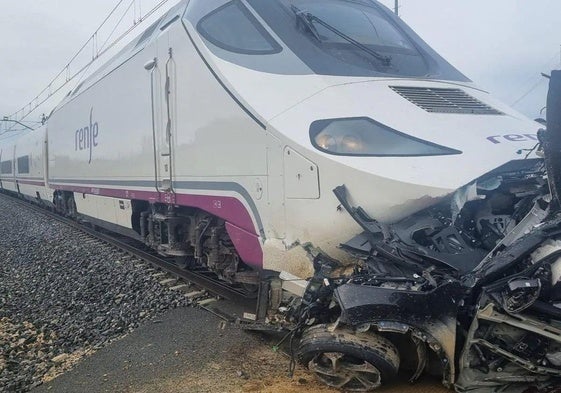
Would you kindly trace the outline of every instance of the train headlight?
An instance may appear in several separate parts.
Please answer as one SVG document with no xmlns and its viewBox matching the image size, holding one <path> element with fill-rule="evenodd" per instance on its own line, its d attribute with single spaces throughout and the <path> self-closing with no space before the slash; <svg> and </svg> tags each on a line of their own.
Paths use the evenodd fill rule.
<svg viewBox="0 0 561 393">
<path fill-rule="evenodd" d="M 438 145 L 428 141 L 422 140 L 400 132 L 366 117 L 358 117 L 356 118 L 345 118 L 320 120 L 313 122 L 310 128 L 310 135 L 313 145 L 320 150 L 329 154 L 355 156 L 425 156 L 440 155 L 461 154 L 461 151 Z"/>
<path fill-rule="evenodd" d="M 362 139 L 359 134 L 349 134 L 344 136 L 341 140 L 341 146 L 342 146 L 344 150 L 350 151 L 359 152 L 363 150 L 364 146 Z"/>
<path fill-rule="evenodd" d="M 320 148 L 327 150 L 332 150 L 336 148 L 336 140 L 332 136 L 327 133 L 323 133 L 320 135 L 318 135 L 317 139 L 317 143 Z"/>
</svg>

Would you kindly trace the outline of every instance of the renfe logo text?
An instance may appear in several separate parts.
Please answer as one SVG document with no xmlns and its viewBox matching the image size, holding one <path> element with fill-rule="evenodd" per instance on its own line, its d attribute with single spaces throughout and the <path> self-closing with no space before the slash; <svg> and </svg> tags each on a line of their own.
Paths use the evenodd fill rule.
<svg viewBox="0 0 561 393">
<path fill-rule="evenodd" d="M 88 163 L 91 163 L 92 155 L 93 148 L 98 145 L 97 139 L 99 132 L 99 127 L 97 122 L 93 122 L 93 108 L 91 108 L 90 113 L 89 125 L 88 125 L 75 131 L 75 151 L 89 150 L 89 159 Z"/>
<path fill-rule="evenodd" d="M 495 135 L 485 138 L 494 144 L 499 144 L 505 141 L 512 142 L 536 141 L 538 141 L 537 134 L 508 134 L 504 135 Z"/>
</svg>

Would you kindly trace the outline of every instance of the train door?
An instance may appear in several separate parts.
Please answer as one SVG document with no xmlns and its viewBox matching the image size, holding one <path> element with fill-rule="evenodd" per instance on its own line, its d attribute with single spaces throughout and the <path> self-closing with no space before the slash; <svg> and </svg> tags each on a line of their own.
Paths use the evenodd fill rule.
<svg viewBox="0 0 561 393">
<path fill-rule="evenodd" d="M 154 153 L 155 186 L 158 191 L 170 196 L 173 195 L 173 179 L 174 175 L 173 158 L 173 147 L 172 136 L 174 131 L 175 97 L 175 62 L 173 58 L 173 52 L 170 47 L 166 56 L 156 57 L 145 65 L 145 68 L 150 71 L 152 122 Z"/>
</svg>

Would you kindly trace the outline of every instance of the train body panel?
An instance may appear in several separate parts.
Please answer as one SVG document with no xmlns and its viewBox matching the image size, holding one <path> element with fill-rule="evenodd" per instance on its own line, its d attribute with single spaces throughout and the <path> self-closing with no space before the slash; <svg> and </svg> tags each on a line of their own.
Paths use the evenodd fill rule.
<svg viewBox="0 0 561 393">
<path fill-rule="evenodd" d="M 124 228 L 132 229 L 132 224 L 131 220 L 132 212 L 132 208 L 130 200 L 99 196 L 83 193 L 75 196 L 75 200 L 77 211 L 85 216 L 93 218 L 117 225 Z"/>
<path fill-rule="evenodd" d="M 452 191 L 472 181 L 481 175 L 509 161 L 524 158 L 522 152 L 535 146 L 537 142 L 537 131 L 541 126 L 497 100 L 471 83 L 408 78 L 404 79 L 380 78 L 368 80 L 354 77 L 306 76 L 278 75 L 246 69 L 213 56 L 216 66 L 236 88 L 250 107 L 260 108 L 267 101 L 269 92 L 259 86 L 288 86 L 287 90 L 298 90 L 294 87 L 306 84 L 299 78 L 320 79 L 325 83 L 316 83 L 317 91 L 310 90 L 309 96 L 293 103 L 290 108 L 268 119 L 269 131 L 287 138 L 285 142 L 306 149 L 305 155 L 311 158 L 321 155 L 328 159 L 360 171 L 402 182 Z M 421 156 L 413 154 L 376 157 L 359 157 L 325 154 L 313 146 L 310 136 L 310 125 L 321 119 L 350 119 L 368 117 L 392 129 L 426 141 L 440 144 L 458 150 L 458 155 Z M 453 89 L 467 95 L 498 113 L 488 114 L 468 113 L 454 113 L 454 103 L 444 103 L 447 107 L 426 110 L 401 96 L 394 89 L 415 89 L 424 92 Z M 429 100 L 430 96 L 420 96 L 418 101 Z M 396 115 L 396 108 L 400 108 L 402 116 Z M 481 150 L 488 150 L 488 154 L 481 156 Z M 431 168 L 431 176 L 427 176 L 427 168 Z M 256 84 L 246 82 L 251 80 L 259 80 Z M 278 89 L 280 97 L 286 92 Z M 401 219 L 397 214 L 394 219 Z"/>
<path fill-rule="evenodd" d="M 150 84 L 133 82 L 147 77 L 141 57 L 137 55 L 121 66 L 122 72 L 111 73 L 54 112 L 49 120 L 49 182 L 53 185 L 71 183 L 90 184 L 119 179 L 124 179 L 150 182 L 149 188 L 155 189 L 152 134 L 150 127 Z M 99 94 L 99 89 L 111 91 L 111 99 Z M 127 105 L 117 105 L 120 101 Z"/>
</svg>

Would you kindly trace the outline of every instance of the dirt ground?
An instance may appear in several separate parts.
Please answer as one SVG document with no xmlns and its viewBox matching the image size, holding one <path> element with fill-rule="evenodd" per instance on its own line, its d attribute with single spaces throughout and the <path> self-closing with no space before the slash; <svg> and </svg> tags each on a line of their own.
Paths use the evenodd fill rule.
<svg viewBox="0 0 561 393">
<path fill-rule="evenodd" d="M 340 393 L 339 390 L 326 387 L 300 366 L 296 370 L 292 379 L 288 375 L 287 368 L 289 359 L 285 354 L 277 353 L 273 355 L 271 349 L 264 346 L 260 346 L 248 353 L 242 347 L 238 353 L 234 351 L 221 362 L 212 362 L 207 365 L 207 373 L 191 376 L 186 376 L 180 379 L 146 386 L 128 391 L 130 393 L 150 393 L 154 392 L 179 393 L 212 392 L 237 392 L 280 393 L 299 393 L 304 391 L 308 393 L 335 392 Z M 413 385 L 407 383 L 399 382 L 392 386 L 376 390 L 381 393 L 430 393 L 451 392 L 433 380 L 424 380 Z M 243 375 L 239 376 L 239 359 L 241 355 L 244 359 Z M 238 378 L 231 378 L 233 373 Z"/>
<path fill-rule="evenodd" d="M 225 327 L 216 317 L 201 309 L 183 308 L 169 311 L 157 320 L 147 323 L 127 336 L 84 358 L 72 369 L 32 391 L 34 393 L 74 393 L 78 392 L 99 393 L 216 393 L 226 392 L 239 393 L 252 392 L 273 393 L 320 392 L 339 392 L 323 385 L 302 367 L 298 367 L 293 378 L 288 377 L 289 358 L 286 353 L 272 350 L 278 339 L 269 335 L 246 332 L 229 325 Z M 449 392 L 436 380 L 426 380 L 414 385 L 404 382 L 378 391 L 384 393 L 432 393 Z"/>
<path fill-rule="evenodd" d="M 207 373 L 195 375 L 186 376 L 178 380 L 159 381 L 153 384 L 149 384 L 139 389 L 131 389 L 127 393 L 150 393 L 154 392 L 179 393 L 212 392 L 237 392 L 280 393 L 298 393 L 304 391 L 308 393 L 325 392 L 341 392 L 336 389 L 329 388 L 314 379 L 312 375 L 301 367 L 297 368 L 292 379 L 288 375 L 287 368 L 289 359 L 285 354 L 272 352 L 267 346 L 261 345 L 248 353 L 245 348 L 230 352 L 221 362 L 210 362 L 206 368 Z M 435 381 L 425 380 L 415 384 L 401 383 L 378 390 L 381 393 L 429 393 L 450 392 Z M 244 358 L 243 366 L 240 370 L 239 359 Z"/>
</svg>

